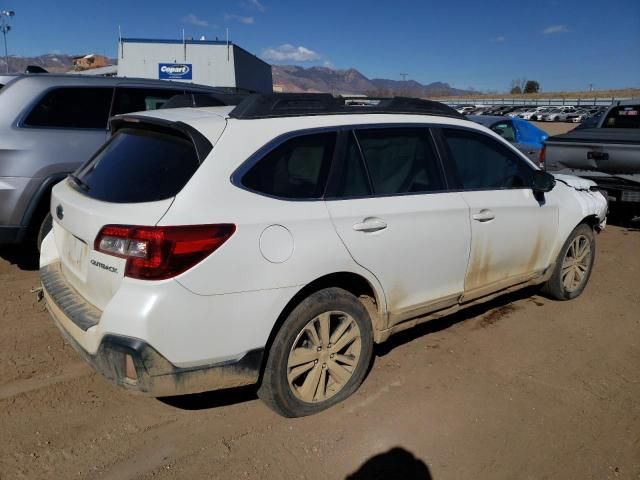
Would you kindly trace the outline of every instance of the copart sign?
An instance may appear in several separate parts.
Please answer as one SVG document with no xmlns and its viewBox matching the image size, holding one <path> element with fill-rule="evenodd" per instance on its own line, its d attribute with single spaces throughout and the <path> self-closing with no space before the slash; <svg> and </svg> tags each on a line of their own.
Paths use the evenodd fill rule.
<svg viewBox="0 0 640 480">
<path fill-rule="evenodd" d="M 159 63 L 159 79 L 184 80 L 192 80 L 192 64 L 183 64 L 163 63 Z"/>
</svg>

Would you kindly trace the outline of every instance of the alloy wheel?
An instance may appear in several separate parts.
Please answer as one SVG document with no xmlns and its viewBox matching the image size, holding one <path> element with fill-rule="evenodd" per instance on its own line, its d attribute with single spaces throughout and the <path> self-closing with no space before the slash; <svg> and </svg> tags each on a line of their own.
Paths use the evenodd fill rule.
<svg viewBox="0 0 640 480">
<path fill-rule="evenodd" d="M 287 380 L 293 394 L 302 401 L 312 403 L 328 400 L 335 395 L 348 383 L 356 369 L 361 356 L 361 332 L 354 318 L 346 313 L 339 311 L 329 311 L 321 314 L 309 321 L 296 337 L 289 354 L 287 364 Z"/>
</svg>

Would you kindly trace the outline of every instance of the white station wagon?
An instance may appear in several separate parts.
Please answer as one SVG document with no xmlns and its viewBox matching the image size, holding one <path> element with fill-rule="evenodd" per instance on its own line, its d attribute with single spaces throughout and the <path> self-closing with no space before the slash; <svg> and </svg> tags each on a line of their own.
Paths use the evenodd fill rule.
<svg viewBox="0 0 640 480">
<path fill-rule="evenodd" d="M 259 396 L 278 413 L 289 417 L 313 414 L 347 398 L 360 386 L 371 362 L 374 343 L 382 343 L 394 333 L 514 289 L 539 284 L 549 296 L 562 300 L 579 296 L 589 279 L 595 256 L 595 232 L 605 225 L 607 202 L 589 181 L 543 172 L 502 138 L 440 103 L 403 98 L 347 102 L 324 94 L 252 95 L 236 107 L 187 108 L 126 115 L 111 119 L 112 137 L 86 164 L 52 190 L 53 229 L 42 244 L 41 277 L 48 309 L 65 337 L 96 370 L 123 388 L 161 397 L 258 383 Z"/>
</svg>

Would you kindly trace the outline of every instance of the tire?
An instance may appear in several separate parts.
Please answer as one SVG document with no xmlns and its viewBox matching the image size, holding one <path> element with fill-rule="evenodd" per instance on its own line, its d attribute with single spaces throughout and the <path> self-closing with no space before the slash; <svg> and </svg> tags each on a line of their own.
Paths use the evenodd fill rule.
<svg viewBox="0 0 640 480">
<path fill-rule="evenodd" d="M 41 245 L 43 241 L 47 234 L 51 231 L 52 227 L 52 223 L 53 221 L 50 212 L 48 212 L 40 224 L 37 233 L 36 242 L 36 246 L 39 253 L 40 251 Z"/>
<path fill-rule="evenodd" d="M 371 320 L 366 309 L 354 295 L 340 288 L 328 288 L 312 294 L 295 307 L 283 323 L 274 340 L 269 352 L 258 393 L 259 397 L 276 412 L 285 417 L 299 417 L 318 413 L 344 400 L 357 390 L 365 376 L 371 361 L 373 349 L 373 336 Z"/>
<path fill-rule="evenodd" d="M 592 228 L 585 224 L 579 224 L 572 232 L 564 244 L 558 256 L 554 270 L 550 278 L 542 287 L 542 292 L 553 299 L 562 300 L 569 300 L 577 297 L 582 293 L 588 282 L 592 271 L 596 253 L 595 248 L 595 236 Z"/>
</svg>

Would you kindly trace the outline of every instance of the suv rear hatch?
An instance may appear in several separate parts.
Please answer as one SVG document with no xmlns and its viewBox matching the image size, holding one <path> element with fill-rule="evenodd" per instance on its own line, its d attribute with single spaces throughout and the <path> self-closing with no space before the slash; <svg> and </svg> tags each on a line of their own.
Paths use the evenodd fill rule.
<svg viewBox="0 0 640 480">
<path fill-rule="evenodd" d="M 176 195 L 186 184 L 212 149 L 212 144 L 192 127 L 180 122 L 173 122 L 140 116 L 126 116 L 112 120 L 113 136 L 92 158 L 64 181 L 53 188 L 51 210 L 53 218 L 53 231 L 63 274 L 69 284 L 90 303 L 102 311 L 120 287 L 127 265 L 126 255 L 118 256 L 117 251 L 123 244 L 116 234 L 101 244 L 95 241 L 107 225 L 154 227 L 169 209 Z M 227 122 L 219 116 L 216 141 L 222 133 Z M 101 245 L 106 252 L 110 247 L 116 254 L 109 254 L 96 250 Z"/>
</svg>

